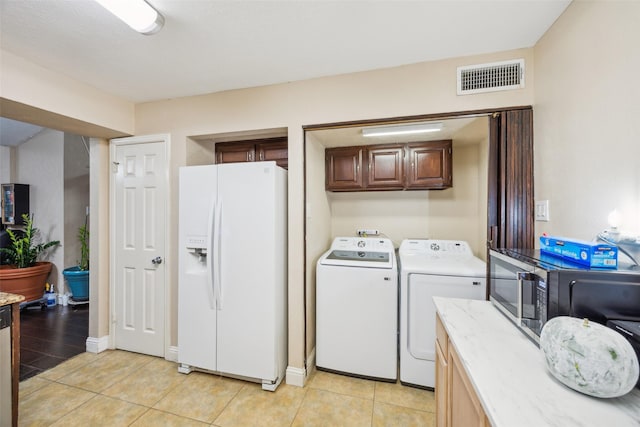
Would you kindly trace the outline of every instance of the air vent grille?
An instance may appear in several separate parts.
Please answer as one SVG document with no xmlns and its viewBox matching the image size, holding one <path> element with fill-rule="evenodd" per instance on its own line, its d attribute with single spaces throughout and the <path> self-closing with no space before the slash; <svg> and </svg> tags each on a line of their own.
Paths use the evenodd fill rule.
<svg viewBox="0 0 640 427">
<path fill-rule="evenodd" d="M 458 67 L 457 72 L 457 91 L 458 95 L 463 95 L 486 92 L 524 88 L 524 59 L 492 63 Z"/>
</svg>

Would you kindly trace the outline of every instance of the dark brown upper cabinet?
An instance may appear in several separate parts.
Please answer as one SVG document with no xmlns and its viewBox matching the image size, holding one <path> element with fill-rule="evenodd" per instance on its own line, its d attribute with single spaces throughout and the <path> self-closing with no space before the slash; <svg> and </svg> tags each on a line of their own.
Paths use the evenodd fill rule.
<svg viewBox="0 0 640 427">
<path fill-rule="evenodd" d="M 441 141 L 434 141 L 427 143 L 411 143 L 407 144 L 407 170 L 408 170 L 406 187 L 409 189 L 422 189 L 426 188 L 431 189 L 448 188 L 452 186 L 452 144 L 451 140 L 445 140 Z"/>
<path fill-rule="evenodd" d="M 343 147 L 325 150 L 326 180 L 326 189 L 334 191 L 352 191 L 361 190 L 365 189 L 363 177 L 363 159 L 364 147 Z"/>
<path fill-rule="evenodd" d="M 442 141 L 419 142 L 406 144 L 392 144 L 331 148 L 325 150 L 326 172 L 326 190 L 331 191 L 415 190 L 434 189 L 444 189 L 452 186 L 452 141 L 447 139 Z"/>
<path fill-rule="evenodd" d="M 232 143 L 219 143 L 215 145 L 216 159 L 216 164 L 227 163 L 247 162 L 251 162 L 255 160 L 255 144 L 251 142 L 234 142 Z"/>
<path fill-rule="evenodd" d="M 274 141 L 273 140 L 257 143 L 255 147 L 256 157 L 257 155 L 257 161 L 276 161 L 276 165 L 283 167 L 284 169 L 288 169 L 288 144 L 286 139 Z"/>
<path fill-rule="evenodd" d="M 368 158 L 368 169 L 366 187 L 371 190 L 378 189 L 384 190 L 391 189 L 403 189 L 405 180 L 404 165 L 404 147 L 399 143 L 394 145 L 389 145 L 371 146 L 367 148 Z"/>
<path fill-rule="evenodd" d="M 272 138 L 256 140 L 218 143 L 216 143 L 215 150 L 216 164 L 227 163 L 262 161 L 276 161 L 276 164 L 286 169 L 288 168 L 288 145 L 287 138 Z"/>
</svg>

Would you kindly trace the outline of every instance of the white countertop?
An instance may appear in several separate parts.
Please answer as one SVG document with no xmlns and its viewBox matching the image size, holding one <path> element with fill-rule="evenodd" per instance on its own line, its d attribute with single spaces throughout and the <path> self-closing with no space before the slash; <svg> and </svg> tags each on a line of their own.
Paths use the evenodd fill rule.
<svg viewBox="0 0 640 427">
<path fill-rule="evenodd" d="M 434 297 L 434 302 L 446 330 L 475 389 L 487 416 L 494 427 L 541 427 L 545 426 L 566 427 L 608 426 L 615 427 L 640 427 L 640 390 L 636 389 L 623 397 L 608 399 L 602 399 L 584 395 L 565 386 L 556 380 L 547 371 L 542 353 L 535 345 L 488 301 L 482 301 Z"/>
</svg>

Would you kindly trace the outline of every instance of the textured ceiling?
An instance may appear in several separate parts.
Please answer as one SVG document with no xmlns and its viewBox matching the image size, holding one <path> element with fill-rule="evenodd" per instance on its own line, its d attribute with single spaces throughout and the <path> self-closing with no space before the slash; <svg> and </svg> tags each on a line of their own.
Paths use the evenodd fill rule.
<svg viewBox="0 0 640 427">
<path fill-rule="evenodd" d="M 134 102 L 142 102 L 272 84 L 401 65 L 533 46 L 569 4 L 570 0 L 556 0 L 380 1 L 265 1 L 147 0 L 165 16 L 165 27 L 158 33 L 149 37 L 136 33 L 92 0 L 0 0 L 0 48 L 30 61 Z"/>
</svg>

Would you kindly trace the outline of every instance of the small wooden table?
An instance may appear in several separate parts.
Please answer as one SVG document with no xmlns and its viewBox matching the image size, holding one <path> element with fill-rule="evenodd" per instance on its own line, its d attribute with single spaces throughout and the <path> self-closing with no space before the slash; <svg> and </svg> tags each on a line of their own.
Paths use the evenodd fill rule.
<svg viewBox="0 0 640 427">
<path fill-rule="evenodd" d="M 20 303 L 25 300 L 25 296 L 10 293 L 0 292 L 0 306 L 11 305 L 12 309 L 11 337 L 12 371 L 12 426 L 17 427 L 18 423 L 18 406 L 19 388 L 20 366 Z"/>
</svg>

